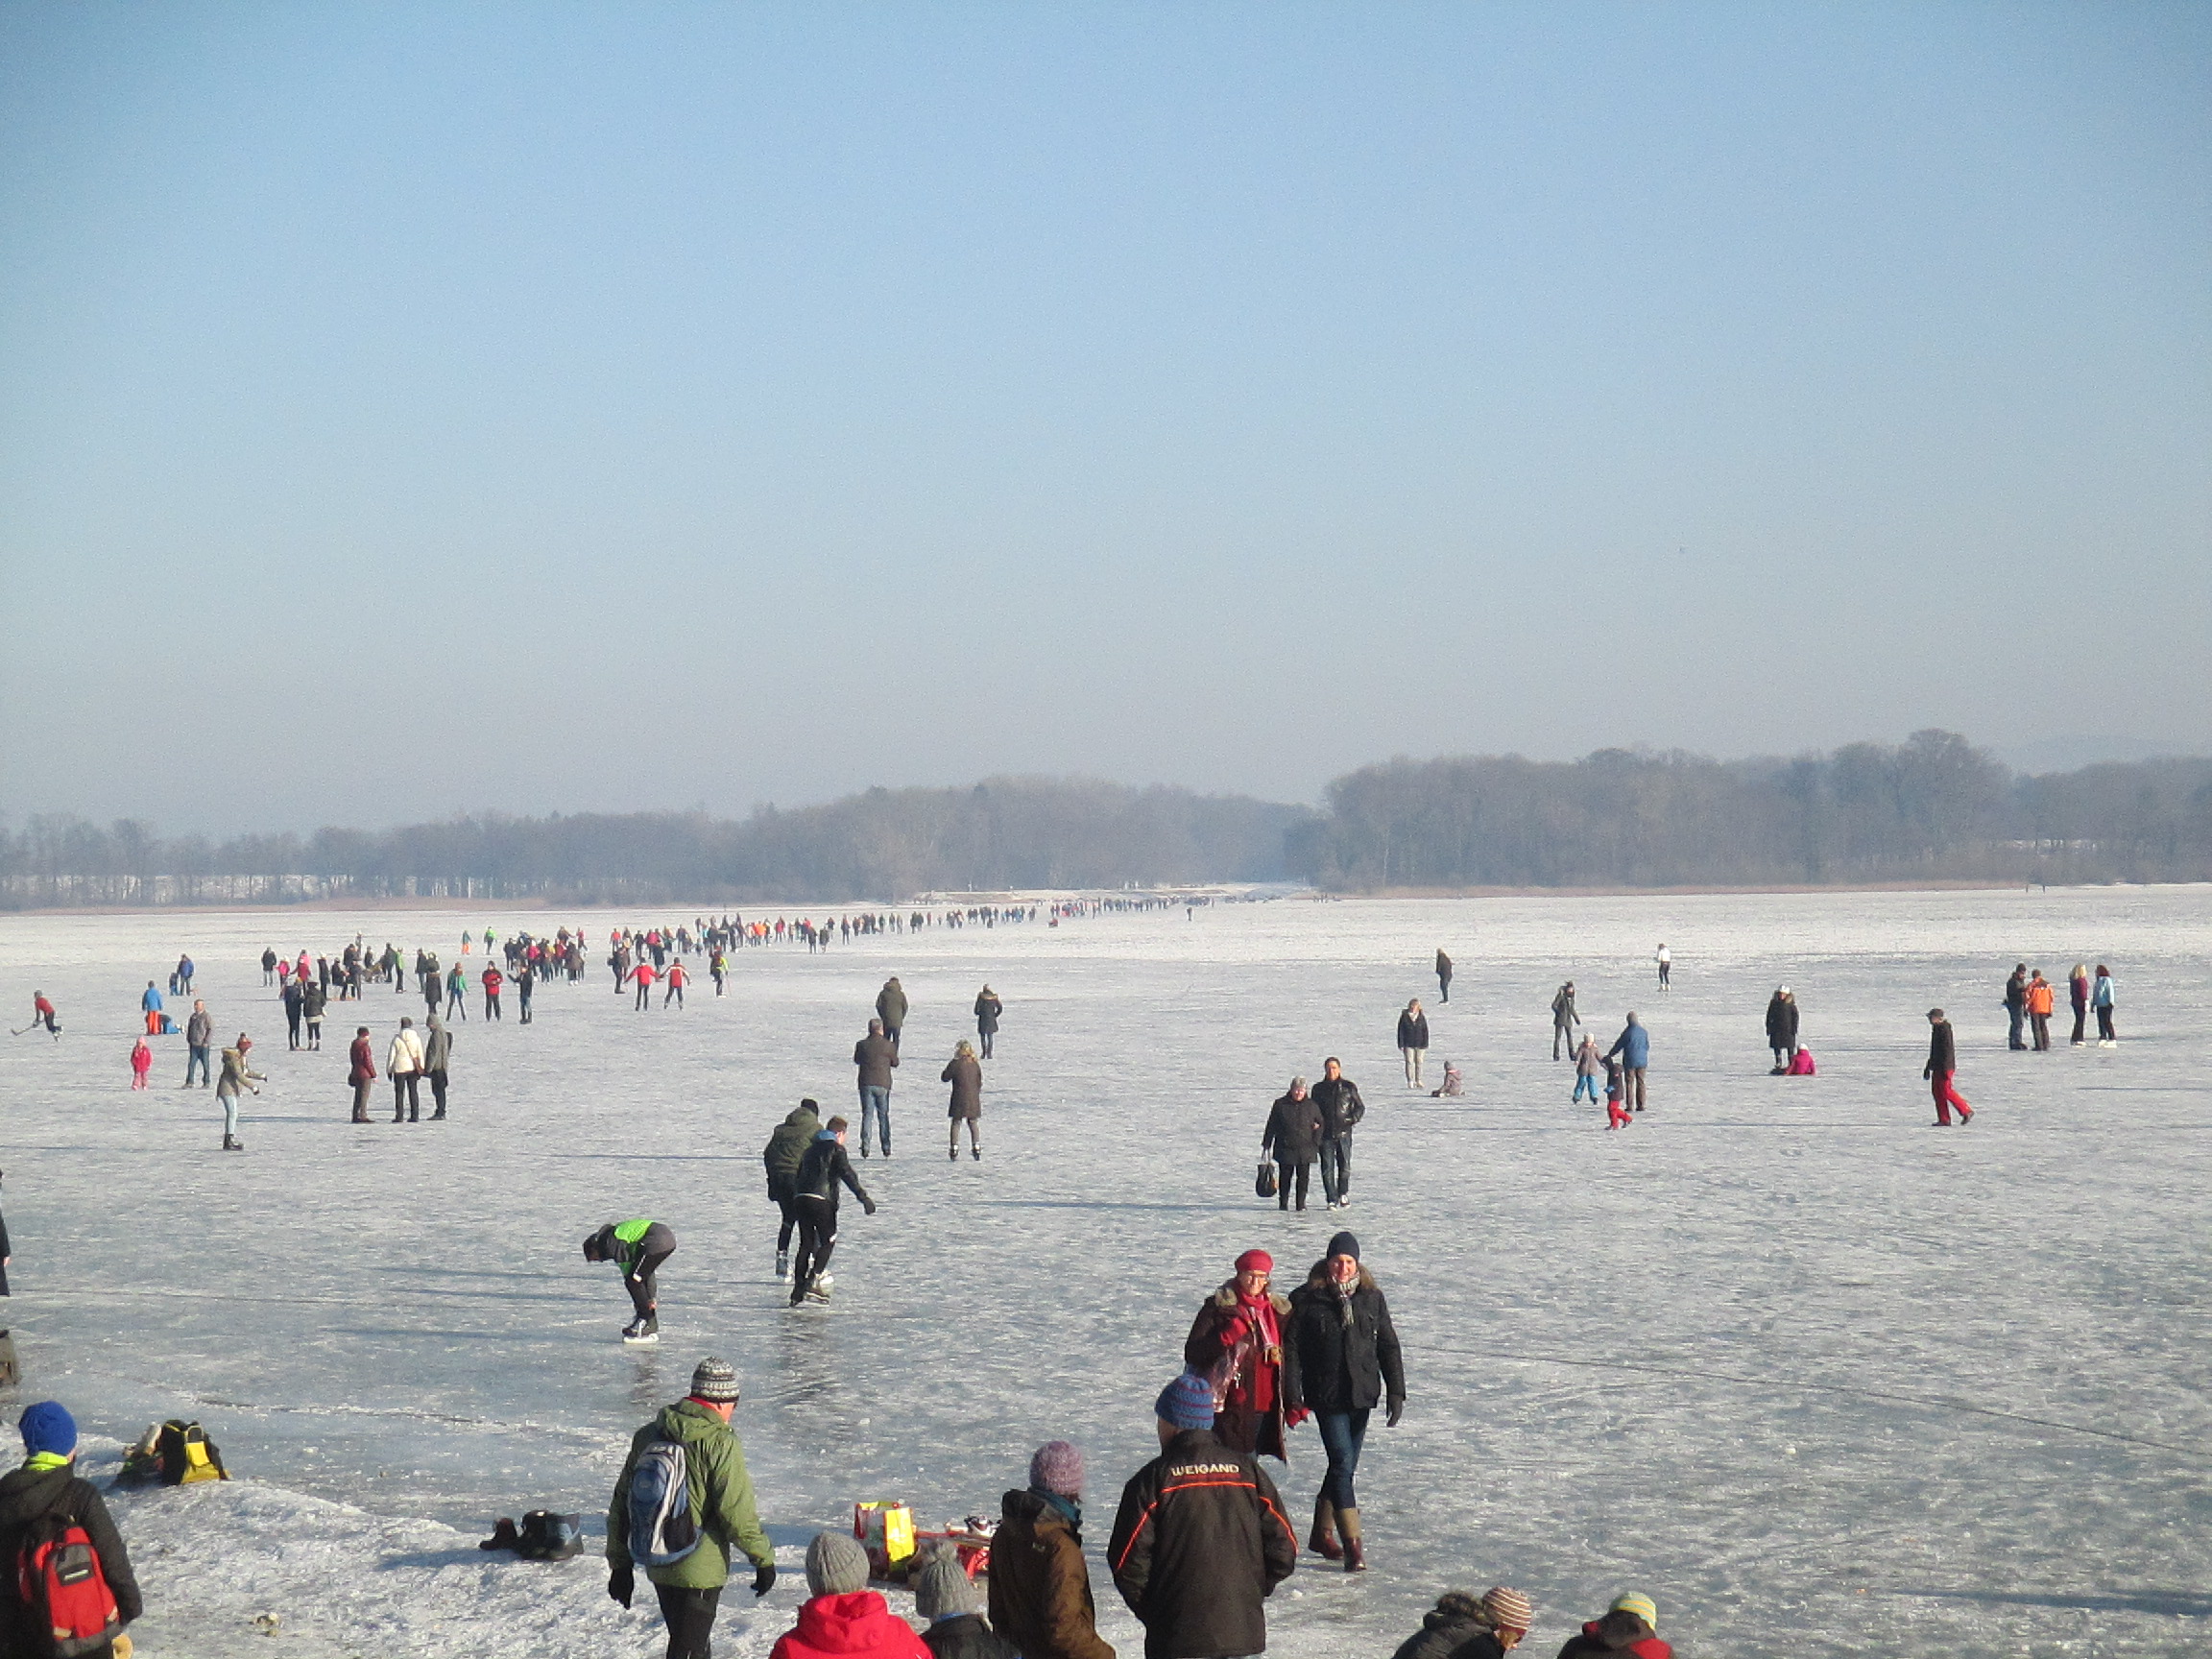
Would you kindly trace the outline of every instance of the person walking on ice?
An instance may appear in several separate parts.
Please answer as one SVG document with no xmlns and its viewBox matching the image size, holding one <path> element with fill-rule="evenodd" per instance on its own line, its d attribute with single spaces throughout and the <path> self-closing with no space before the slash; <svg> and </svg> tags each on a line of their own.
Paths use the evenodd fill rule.
<svg viewBox="0 0 2212 1659">
<path fill-rule="evenodd" d="M 625 1287 L 633 1303 L 635 1318 L 621 1333 L 626 1343 L 651 1343 L 658 1340 L 656 1270 L 676 1251 L 676 1236 L 665 1224 L 648 1217 L 637 1217 L 618 1224 L 607 1224 L 583 1241 L 583 1254 L 587 1262 L 613 1262 L 623 1270 Z"/>
<path fill-rule="evenodd" d="M 1422 1069 L 1426 1050 L 1430 1044 L 1429 1024 L 1419 999 L 1410 1000 L 1399 1018 L 1396 1036 L 1407 1085 L 1416 1089 L 1423 1087 Z"/>
<path fill-rule="evenodd" d="M 888 1106 L 892 1086 L 891 1071 L 900 1066 L 899 1051 L 879 1018 L 869 1021 L 867 1035 L 856 1044 L 854 1053 L 862 1115 L 862 1158 L 870 1157 L 869 1144 L 872 1121 L 878 1132 L 886 1160 L 891 1156 Z"/>
<path fill-rule="evenodd" d="M 1571 1053 L 1575 1048 L 1574 1027 L 1580 1022 L 1575 1004 L 1576 994 L 1575 983 L 1569 979 L 1556 992 L 1551 1007 L 1553 1018 L 1553 1062 L 1561 1058 L 1562 1041 Z"/>
<path fill-rule="evenodd" d="M 982 988 L 974 1005 L 981 1058 L 988 1059 L 993 1056 L 994 1042 L 1003 1011 L 1003 1002 L 986 983 Z"/>
<path fill-rule="evenodd" d="M 1955 1032 L 1942 1008 L 1930 1009 L 1928 1016 L 1931 1032 L 1930 1052 L 1923 1075 L 1930 1084 L 1937 1118 L 1930 1126 L 1950 1126 L 1952 1108 L 1958 1109 L 1960 1127 L 1971 1121 L 1973 1111 L 1964 1098 L 1958 1094 L 1953 1084 L 1956 1063 Z"/>
<path fill-rule="evenodd" d="M 964 1039 L 957 1044 L 953 1055 L 941 1073 L 941 1080 L 951 1085 L 949 1108 L 949 1161 L 957 1162 L 960 1126 L 964 1120 L 967 1125 L 973 1161 L 980 1161 L 979 1120 L 981 1110 L 982 1070 L 972 1045 Z"/>
<path fill-rule="evenodd" d="M 1624 1027 L 1605 1057 L 1609 1059 L 1618 1058 L 1622 1064 L 1628 1096 L 1632 1102 L 1632 1110 L 1640 1114 L 1646 1108 L 1646 1076 L 1649 1056 L 1649 1032 L 1642 1024 L 1636 1012 L 1632 1010 L 1627 1013 Z"/>
<path fill-rule="evenodd" d="M 1664 992 L 1671 989 L 1671 959 L 1669 947 L 1662 941 L 1657 948 L 1655 958 L 1658 987 Z"/>
<path fill-rule="evenodd" d="M 1449 1003 L 1450 984 L 1455 971 L 1451 957 L 1440 948 L 1435 951 L 1434 972 L 1438 982 L 1440 1005 Z"/>
<path fill-rule="evenodd" d="M 762 1527 L 740 1441 L 730 1424 L 741 1393 L 733 1367 L 711 1355 L 696 1364 L 685 1398 L 661 1409 L 654 1421 L 636 1431 L 607 1513 L 608 1596 L 627 1609 L 634 1599 L 636 1567 L 644 1566 L 667 1629 L 666 1659 L 709 1659 L 712 1627 L 729 1576 L 733 1547 L 755 1565 L 754 1597 L 766 1596 L 778 1580 L 774 1551 Z M 687 1538 L 669 1537 L 670 1527 L 681 1520 Z"/>
<path fill-rule="evenodd" d="M 132 1091 L 142 1091 L 148 1087 L 148 1078 L 152 1066 L 152 1051 L 142 1035 L 135 1039 L 130 1057 L 130 1062 L 132 1077 L 131 1087 Z"/>
</svg>

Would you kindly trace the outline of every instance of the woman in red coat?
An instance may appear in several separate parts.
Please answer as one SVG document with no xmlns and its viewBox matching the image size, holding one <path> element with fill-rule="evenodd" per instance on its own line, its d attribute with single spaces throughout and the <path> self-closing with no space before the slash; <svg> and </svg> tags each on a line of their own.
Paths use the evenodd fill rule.
<svg viewBox="0 0 2212 1659">
<path fill-rule="evenodd" d="M 1237 1258 L 1236 1276 L 1207 1299 L 1198 1312 L 1186 1342 L 1185 1367 L 1212 1381 L 1215 1402 L 1214 1437 L 1234 1449 L 1286 1461 L 1282 1386 L 1282 1322 L 1290 1310 L 1287 1301 L 1269 1290 L 1272 1257 L 1255 1248 Z"/>
</svg>

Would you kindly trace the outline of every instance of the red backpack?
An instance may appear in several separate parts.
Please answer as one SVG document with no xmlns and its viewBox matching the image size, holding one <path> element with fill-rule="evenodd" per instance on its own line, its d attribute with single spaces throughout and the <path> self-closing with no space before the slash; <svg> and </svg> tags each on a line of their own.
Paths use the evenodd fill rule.
<svg viewBox="0 0 2212 1659">
<path fill-rule="evenodd" d="M 20 1599 L 35 1618 L 41 1620 L 51 1646 L 43 1649 L 60 1659 L 72 1659 L 108 1646 L 124 1628 L 118 1608 L 108 1584 L 97 1552 L 84 1527 L 62 1513 L 51 1512 L 31 1523 L 17 1560 L 17 1589 Z"/>
</svg>

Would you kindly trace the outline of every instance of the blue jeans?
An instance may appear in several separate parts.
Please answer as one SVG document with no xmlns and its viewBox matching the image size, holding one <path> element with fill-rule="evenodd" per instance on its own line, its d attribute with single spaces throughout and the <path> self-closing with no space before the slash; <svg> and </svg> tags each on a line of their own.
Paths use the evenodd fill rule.
<svg viewBox="0 0 2212 1659">
<path fill-rule="evenodd" d="M 1315 1411 L 1315 1420 L 1329 1463 L 1318 1494 L 1339 1509 L 1358 1508 L 1355 1478 L 1371 1411 L 1363 1408 L 1347 1411 Z"/>
<path fill-rule="evenodd" d="M 188 1049 L 188 1066 L 183 1087 L 191 1086 L 196 1071 L 203 1085 L 211 1081 L 209 1046 L 190 1046 Z"/>
<path fill-rule="evenodd" d="M 1586 1094 L 1593 1104 L 1599 1103 L 1601 1097 L 1599 1086 L 1599 1078 L 1594 1075 L 1579 1075 L 1570 1104 L 1580 1101 Z"/>
<path fill-rule="evenodd" d="M 864 1155 L 869 1145 L 870 1125 L 873 1120 L 878 1127 L 880 1143 L 887 1156 L 891 1149 L 888 1107 L 891 1091 L 887 1088 L 869 1086 L 859 1089 L 862 1115 L 861 1142 Z"/>
<path fill-rule="evenodd" d="M 234 1138 L 237 1133 L 239 1105 L 238 1096 L 231 1094 L 218 1095 L 218 1100 L 224 1112 L 226 1139 Z"/>
<path fill-rule="evenodd" d="M 1350 1165 L 1348 1137 L 1324 1141 L 1320 1146 L 1320 1166 L 1325 1196 L 1329 1203 L 1334 1204 L 1348 1194 Z"/>
</svg>

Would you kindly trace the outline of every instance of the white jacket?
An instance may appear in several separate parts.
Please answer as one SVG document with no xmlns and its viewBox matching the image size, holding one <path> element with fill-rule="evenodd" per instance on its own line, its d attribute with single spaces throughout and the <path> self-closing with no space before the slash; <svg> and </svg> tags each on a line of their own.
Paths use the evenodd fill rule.
<svg viewBox="0 0 2212 1659">
<path fill-rule="evenodd" d="M 413 1027 L 403 1027 L 395 1036 L 388 1052 L 387 1072 L 396 1076 L 420 1072 L 425 1070 L 425 1052 L 419 1033 Z"/>
</svg>

